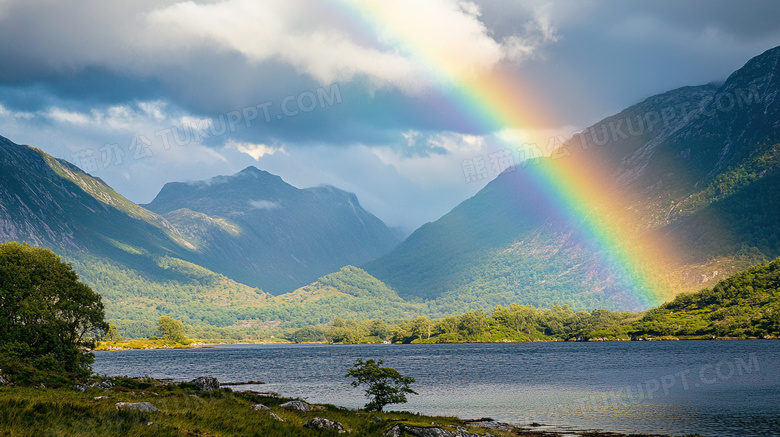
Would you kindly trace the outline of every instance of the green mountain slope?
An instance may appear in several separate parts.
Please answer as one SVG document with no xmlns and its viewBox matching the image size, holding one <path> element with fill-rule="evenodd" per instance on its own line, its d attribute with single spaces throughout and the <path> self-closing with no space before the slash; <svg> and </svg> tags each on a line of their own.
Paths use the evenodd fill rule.
<svg viewBox="0 0 780 437">
<path fill-rule="evenodd" d="M 149 265 L 148 257 L 168 256 L 189 257 L 194 246 L 165 219 L 126 200 L 102 181 L 91 177 L 65 161 L 57 160 L 37 149 L 17 145 L 0 136 L 0 237 L 2 241 L 23 240 L 36 245 L 49 247 L 59 252 L 89 253 L 139 268 Z"/>
<path fill-rule="evenodd" d="M 610 183 L 602 197 L 627 199 L 622 209 L 607 212 L 618 222 L 633 217 L 635 239 L 668 239 L 676 244 L 678 258 L 667 260 L 671 264 L 667 287 L 675 291 L 696 290 L 755 263 L 780 256 L 780 229 L 778 145 L 780 138 L 780 46 L 752 59 L 720 86 L 687 87 L 654 96 L 584 130 L 563 146 L 565 159 L 548 159 L 542 164 L 558 168 L 577 167 L 599 169 L 597 176 Z M 575 309 L 606 308 L 620 310 L 641 310 L 649 307 L 611 271 L 600 266 L 598 248 L 592 246 L 542 198 L 531 194 L 544 191 L 520 165 L 515 170 L 501 174 L 478 193 L 435 222 L 424 225 L 391 252 L 364 265 L 365 270 L 395 289 L 405 298 L 429 300 L 434 308 L 488 308 L 513 302 L 548 307 L 554 304 L 568 304 Z"/>
<path fill-rule="evenodd" d="M 429 313 L 427 305 L 406 302 L 384 284 L 356 267 L 348 266 L 317 281 L 288 294 L 273 296 L 260 290 L 241 284 L 196 265 L 171 257 L 161 258 L 157 261 L 164 275 L 155 275 L 129 268 L 104 259 L 82 254 L 66 257 L 80 274 L 80 279 L 95 290 L 101 290 L 106 307 L 106 317 L 116 322 L 122 336 L 134 338 L 147 337 L 155 332 L 157 319 L 162 315 L 169 315 L 198 330 L 213 328 L 228 328 L 239 331 L 251 328 L 296 327 L 328 322 L 337 316 L 358 319 L 378 318 L 389 320 Z"/>
<path fill-rule="evenodd" d="M 292 234 L 298 226 L 309 226 L 302 221 L 275 225 L 256 223 L 232 215 L 230 220 L 180 208 L 168 214 L 171 220 L 128 201 L 99 179 L 94 178 L 68 163 L 54 158 L 37 149 L 18 145 L 0 136 L 0 241 L 22 241 L 52 249 L 73 265 L 84 282 L 103 295 L 108 318 L 117 322 L 123 335 L 130 337 L 148 336 L 155 331 L 156 320 L 162 315 L 169 315 L 196 327 L 298 326 L 330 319 L 342 313 L 357 317 L 400 317 L 423 308 L 405 302 L 383 284 L 355 267 L 339 270 L 343 264 L 336 259 L 327 262 L 338 264 L 333 273 L 285 298 L 278 299 L 260 289 L 245 285 L 201 265 L 209 257 L 223 256 L 233 250 L 230 245 L 219 245 L 211 238 L 217 230 L 229 237 L 245 235 L 247 227 L 267 225 L 278 231 L 286 225 Z M 330 187 L 300 190 L 283 183 L 277 185 L 303 198 L 297 212 L 325 224 L 310 227 L 320 232 L 318 244 L 329 242 L 343 252 L 352 248 L 361 258 L 376 247 L 361 251 L 356 248 L 362 238 L 369 239 L 390 233 L 382 222 L 360 208 L 354 196 Z M 348 211 L 362 225 L 354 230 L 355 237 L 342 243 L 328 234 L 327 226 L 339 219 L 342 233 L 353 223 L 339 214 L 323 217 L 337 208 Z M 242 212 L 240 207 L 223 201 L 222 211 Z M 262 172 L 253 168 L 246 171 L 252 179 Z M 389 244 L 395 236 L 390 235 L 385 242 Z M 330 210 L 322 206 L 330 202 Z M 330 256 L 324 250 L 320 256 Z"/>
</svg>

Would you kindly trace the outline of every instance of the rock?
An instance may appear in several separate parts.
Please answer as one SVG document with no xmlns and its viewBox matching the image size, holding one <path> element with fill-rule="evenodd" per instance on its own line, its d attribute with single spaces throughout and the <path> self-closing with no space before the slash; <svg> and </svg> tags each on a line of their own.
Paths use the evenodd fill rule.
<svg viewBox="0 0 780 437">
<path fill-rule="evenodd" d="M 314 428 L 334 430 L 338 431 L 340 433 L 345 433 L 346 431 L 340 423 L 321 417 L 316 417 L 308 422 L 304 424 L 304 427 L 310 428 Z"/>
<path fill-rule="evenodd" d="M 280 407 L 288 409 L 292 409 L 302 411 L 307 411 L 305 412 L 311 411 L 311 407 L 307 404 L 304 402 L 296 400 L 295 400 L 284 403 L 280 405 Z"/>
<path fill-rule="evenodd" d="M 108 396 L 98 396 L 93 398 L 95 399 L 93 400 L 98 400 L 107 399 L 110 397 Z"/>
<path fill-rule="evenodd" d="M 405 426 L 404 429 L 406 432 L 414 436 L 421 437 L 455 437 L 455 433 L 436 427 L 429 428 L 409 426 Z"/>
<path fill-rule="evenodd" d="M 8 385 L 9 383 L 9 382 L 1 373 L 0 375 L 0 385 Z"/>
<path fill-rule="evenodd" d="M 428 428 L 409 426 L 405 426 L 404 429 L 406 432 L 414 436 L 421 437 L 455 437 L 455 434 L 451 432 L 438 427 Z"/>
<path fill-rule="evenodd" d="M 408 434 L 419 437 L 483 437 L 476 434 L 471 433 L 464 428 L 460 427 L 457 427 L 455 432 L 444 429 L 440 427 L 433 427 L 429 428 L 410 426 L 405 426 L 404 429 Z M 400 437 L 400 429 L 398 434 Z M 388 432 L 394 431 L 392 429 Z"/>
<path fill-rule="evenodd" d="M 457 432 L 454 434 L 458 437 L 479 437 L 475 434 L 471 433 L 467 430 L 464 428 L 460 427 L 456 427 Z"/>
<path fill-rule="evenodd" d="M 482 418 L 484 419 L 473 420 L 467 421 L 465 425 L 475 427 L 480 427 L 499 430 L 504 431 L 514 431 L 516 428 L 511 425 L 503 423 L 497 422 L 490 418 Z"/>
<path fill-rule="evenodd" d="M 399 426 L 395 425 L 387 431 L 384 434 L 385 437 L 400 437 L 401 435 L 401 431 Z"/>
<path fill-rule="evenodd" d="M 253 404 L 251 407 L 255 410 L 269 410 L 269 407 L 266 406 L 262 404 Z"/>
<path fill-rule="evenodd" d="M 102 381 L 94 384 L 92 386 L 103 390 L 107 390 L 114 386 L 114 383 L 110 381 Z"/>
<path fill-rule="evenodd" d="M 122 410 L 135 410 L 143 412 L 157 412 L 160 410 L 152 404 L 148 402 L 129 403 L 123 402 L 118 402 L 116 405 L 117 409 Z"/>
<path fill-rule="evenodd" d="M 273 418 L 279 421 L 284 422 L 285 420 L 281 418 L 281 417 L 276 414 L 272 412 L 271 411 L 270 416 Z"/>
<path fill-rule="evenodd" d="M 94 382 L 90 384 L 81 384 L 74 387 L 75 389 L 81 392 L 85 392 L 87 388 L 94 387 L 103 390 L 107 390 L 114 386 L 113 382 L 109 381 L 102 381 L 100 382 Z"/>
<path fill-rule="evenodd" d="M 220 384 L 217 378 L 212 376 L 201 376 L 191 381 L 199 390 L 204 391 L 208 391 L 217 390 L 220 388 Z"/>
</svg>

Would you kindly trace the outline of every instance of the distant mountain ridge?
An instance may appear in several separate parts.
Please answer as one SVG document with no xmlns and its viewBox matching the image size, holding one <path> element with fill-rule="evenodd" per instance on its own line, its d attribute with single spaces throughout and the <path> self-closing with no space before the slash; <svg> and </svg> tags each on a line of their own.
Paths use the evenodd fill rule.
<svg viewBox="0 0 780 437">
<path fill-rule="evenodd" d="M 39 149 L 20 145 L 0 136 L 0 241 L 24 241 L 37 246 L 50 248 L 74 265 L 82 280 L 103 295 L 108 317 L 118 323 L 122 332 L 133 337 L 151 335 L 159 315 L 171 315 L 193 326 L 219 327 L 285 323 L 303 325 L 311 320 L 335 317 L 340 310 L 377 315 L 413 314 L 422 307 L 405 302 L 386 286 L 357 268 L 343 268 L 350 259 L 364 260 L 398 239 L 381 221 L 361 208 L 355 196 L 330 186 L 300 190 L 283 182 L 280 178 L 251 167 L 233 176 L 215 178 L 207 182 L 169 184 L 154 205 L 163 212 L 166 204 L 173 208 L 165 213 L 171 220 L 125 199 L 100 179 L 94 178 L 66 161 L 55 159 Z M 293 245 L 302 238 L 312 240 L 300 251 L 291 250 L 293 256 L 311 262 L 312 268 L 286 285 L 289 298 L 277 298 L 257 288 L 237 282 L 218 269 L 230 270 L 230 264 L 244 262 L 267 273 L 286 269 L 262 254 L 255 255 L 242 244 L 267 244 L 256 240 L 264 238 L 272 242 L 279 237 L 288 237 Z M 268 217 L 253 221 L 256 211 L 282 212 L 283 207 L 289 213 L 311 217 L 311 221 L 281 214 L 276 225 L 269 224 Z M 229 189 L 227 194 L 211 191 L 212 198 L 198 190 L 209 184 Z M 242 237 L 258 229 L 274 231 L 258 237 Z M 365 249 L 360 243 L 373 238 L 380 243 Z M 184 207 L 185 203 L 193 208 L 228 217 L 210 215 Z M 204 268 L 211 260 L 217 265 L 214 269 Z M 274 252 L 285 264 L 284 253 Z M 325 263 L 315 257 L 327 257 Z M 295 291 L 306 285 L 305 291 Z"/>
<path fill-rule="evenodd" d="M 622 210 L 610 212 L 619 221 L 622 215 L 639 217 L 636 238 L 664 238 L 676 243 L 681 250 L 673 273 L 668 279 L 678 291 L 699 289 L 753 264 L 780 256 L 780 46 L 753 58 L 721 84 L 681 88 L 649 98 L 584 130 L 561 147 L 543 166 L 597 169 L 604 186 L 627 201 Z M 489 308 L 514 302 L 542 307 L 566 303 L 577 309 L 604 308 L 622 310 L 645 309 L 630 299 L 635 291 L 626 289 L 615 275 L 599 266 L 597 253 L 548 207 L 544 199 L 531 194 L 541 190 L 520 165 L 513 171 L 505 171 L 474 196 L 435 222 L 422 226 L 391 252 L 362 266 L 365 270 L 399 292 L 403 298 L 433 300 L 434 307 Z"/>
<path fill-rule="evenodd" d="M 642 310 L 620 277 L 599 263 L 598 249 L 578 235 L 544 195 L 538 182 L 520 167 L 502 174 L 437 221 L 422 226 L 399 245 L 395 232 L 362 208 L 354 195 L 329 186 L 298 189 L 272 174 L 250 167 L 232 176 L 220 176 L 206 181 L 169 183 L 147 207 L 131 203 L 102 181 L 66 162 L 0 137 L 0 241 L 19 240 L 54 249 L 74 264 L 84 280 L 105 296 L 109 316 L 137 334 L 147 333 L 157 316 L 168 313 L 193 325 L 218 327 L 287 323 L 297 326 L 328 321 L 342 312 L 355 317 L 407 317 L 419 314 L 444 315 L 517 302 L 542 307 L 565 303 L 576 309 Z M 733 272 L 780 255 L 780 117 L 778 100 L 780 47 L 752 59 L 723 84 L 681 88 L 649 98 L 588 128 L 564 145 L 569 157 L 560 160 L 546 159 L 543 165 L 592 165 L 617 193 L 629 200 L 614 216 L 639 217 L 636 236 L 668 238 L 683 248 L 668 279 L 682 291 L 711 285 Z"/>
<path fill-rule="evenodd" d="M 117 261 L 131 268 L 162 273 L 151 259 L 170 256 L 205 267 L 243 283 L 279 294 L 295 290 L 347 265 L 364 263 L 391 249 L 399 240 L 396 232 L 362 208 L 355 195 L 329 186 L 299 189 L 287 184 L 278 176 L 250 167 L 232 176 L 222 176 L 199 182 L 166 184 L 154 201 L 145 208 L 127 200 L 98 178 L 92 177 L 66 161 L 56 159 L 37 149 L 17 145 L 0 136 L 0 241 L 20 240 L 66 252 L 83 252 Z"/>
<path fill-rule="evenodd" d="M 300 189 L 286 183 L 279 177 L 253 167 L 249 167 L 231 176 L 221 176 L 205 181 L 166 184 L 158 195 L 146 208 L 166 218 L 180 233 L 200 242 L 198 252 L 203 265 L 248 285 L 257 286 L 273 294 L 285 293 L 312 282 L 324 275 L 338 270 L 345 265 L 362 264 L 388 251 L 400 241 L 395 232 L 387 227 L 382 221 L 362 208 L 356 196 L 331 186 Z"/>
</svg>

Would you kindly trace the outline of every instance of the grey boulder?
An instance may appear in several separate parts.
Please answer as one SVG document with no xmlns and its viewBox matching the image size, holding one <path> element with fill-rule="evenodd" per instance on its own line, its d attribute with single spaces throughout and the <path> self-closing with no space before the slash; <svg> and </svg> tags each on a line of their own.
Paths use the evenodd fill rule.
<svg viewBox="0 0 780 437">
<path fill-rule="evenodd" d="M 311 407 L 307 404 L 304 402 L 296 400 L 295 400 L 284 403 L 280 405 L 280 407 L 288 409 L 292 409 L 302 411 L 307 411 L 305 412 L 311 411 Z"/>
<path fill-rule="evenodd" d="M 221 387 L 219 381 L 216 377 L 210 376 L 201 376 L 191 381 L 199 390 L 204 391 L 208 391 L 217 390 Z"/>
<path fill-rule="evenodd" d="M 345 433 L 346 431 L 342 425 L 338 422 L 333 421 L 326 418 L 320 417 L 316 417 L 308 422 L 304 424 L 304 427 L 310 428 L 314 428 L 334 430 L 340 433 Z"/>
<path fill-rule="evenodd" d="M 417 437 L 481 437 L 469 432 L 459 426 L 455 432 L 450 431 L 437 427 L 427 428 L 423 427 L 405 426 L 404 430 L 408 433 Z"/>
<path fill-rule="evenodd" d="M 269 410 L 269 407 L 266 406 L 262 404 L 253 404 L 251 407 L 255 410 Z"/>
</svg>

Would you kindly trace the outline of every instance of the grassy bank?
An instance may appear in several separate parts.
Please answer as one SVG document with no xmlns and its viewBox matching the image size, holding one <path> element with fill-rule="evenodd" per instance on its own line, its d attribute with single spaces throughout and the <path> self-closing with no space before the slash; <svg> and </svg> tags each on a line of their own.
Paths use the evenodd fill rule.
<svg viewBox="0 0 780 437">
<path fill-rule="evenodd" d="M 429 428 L 434 427 L 456 433 L 458 426 L 476 435 L 519 436 L 550 436 L 554 434 L 514 428 L 502 429 L 479 427 L 456 418 L 425 416 L 401 412 L 373 413 L 349 410 L 330 405 L 312 405 L 312 411 L 290 410 L 279 406 L 290 399 L 247 392 L 235 392 L 225 388 L 208 392 L 200 391 L 191 384 L 173 384 L 146 378 L 117 378 L 108 380 L 114 385 L 107 389 L 89 387 L 83 392 L 70 387 L 42 388 L 0 386 L 0 435 L 7 436 L 248 436 L 321 436 L 338 435 L 337 431 L 305 427 L 306 423 L 319 416 L 338 422 L 354 436 L 380 436 L 397 426 L 401 436 L 410 435 L 404 429 L 408 427 Z M 160 410 L 156 412 L 118 410 L 117 402 L 149 402 Z M 254 404 L 263 404 L 270 409 L 253 410 Z M 614 434 L 582 433 L 589 436 L 605 436 Z"/>
</svg>

